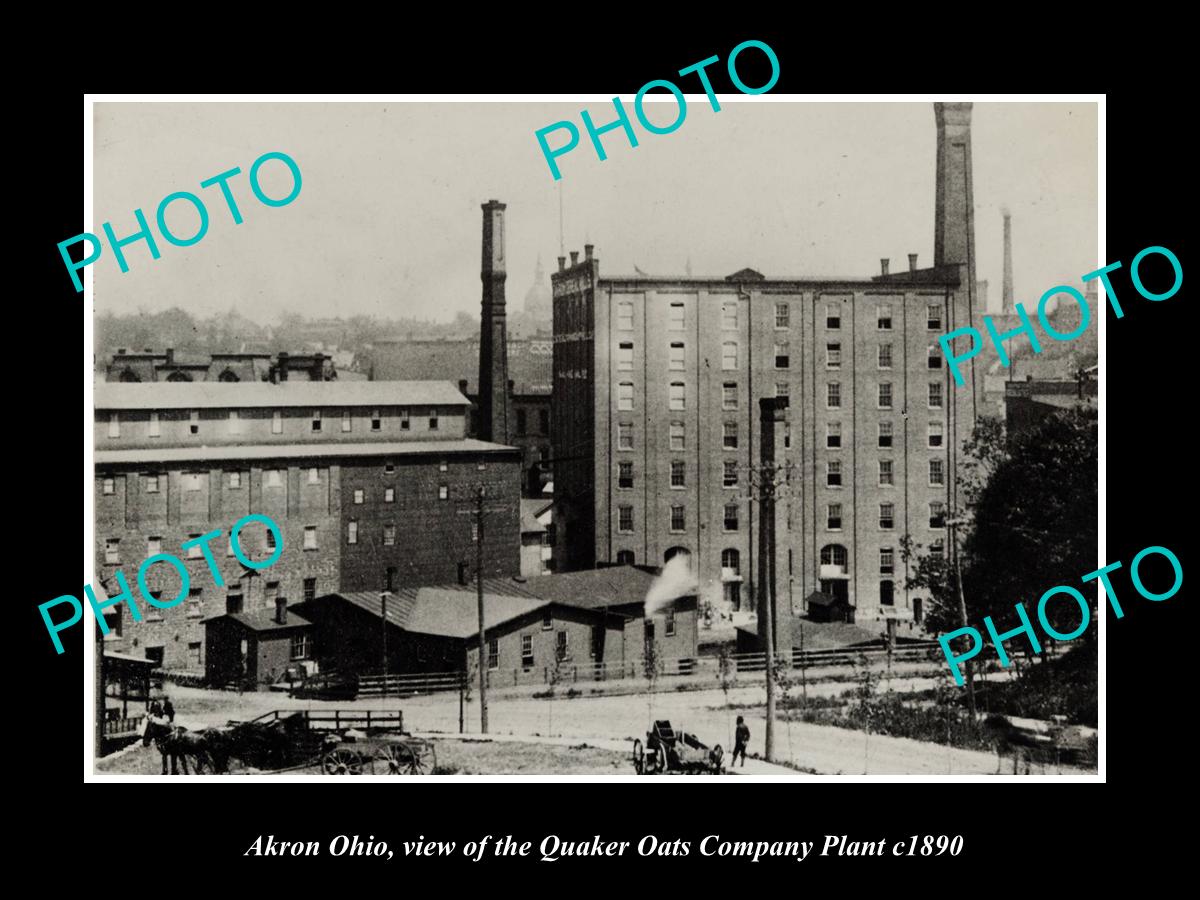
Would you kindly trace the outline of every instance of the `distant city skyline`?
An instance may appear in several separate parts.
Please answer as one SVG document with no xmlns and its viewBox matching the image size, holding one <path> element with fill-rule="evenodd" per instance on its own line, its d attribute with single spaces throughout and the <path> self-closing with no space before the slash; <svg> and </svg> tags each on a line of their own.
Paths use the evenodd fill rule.
<svg viewBox="0 0 1200 900">
<path fill-rule="evenodd" d="M 96 312 L 121 314 L 181 307 L 200 318 L 235 310 L 258 324 L 273 324 L 290 311 L 312 318 L 363 315 L 450 321 L 460 312 L 479 315 L 480 205 L 493 197 L 507 204 L 507 298 L 510 309 L 520 311 L 541 254 L 547 284 L 559 252 L 559 189 L 563 191 L 565 251 L 593 243 L 603 273 L 720 276 L 750 266 L 772 277 L 870 276 L 888 256 L 893 272 L 907 266 L 907 253 L 918 252 L 920 267 L 932 264 L 935 131 L 932 104 L 744 102 L 732 97 L 714 114 L 702 98 L 689 102 L 686 124 L 670 136 L 640 134 L 634 150 L 618 130 L 603 136 L 609 159 L 600 163 L 586 141 L 560 161 L 564 179 L 554 183 L 533 135 L 536 129 L 589 109 L 597 122 L 606 122 L 605 103 L 96 103 L 93 232 L 109 220 L 119 238 L 138 230 L 132 212 L 140 206 L 150 222 L 162 196 L 187 189 L 204 198 L 211 218 L 208 236 L 190 248 L 160 243 L 162 258 L 152 261 L 143 243 L 126 249 L 131 271 L 121 275 L 109 248 L 95 268 Z M 1012 212 L 1015 297 L 1029 306 L 1051 285 L 1079 285 L 1079 276 L 1106 262 L 1096 258 L 1097 112 L 1093 103 L 975 103 L 972 128 L 978 277 L 989 282 L 989 307 L 999 308 L 1002 266 L 1002 206 Z M 289 207 L 269 208 L 252 199 L 246 174 L 253 159 L 273 149 L 289 153 L 303 172 L 303 191 Z M 235 227 L 216 189 L 200 190 L 199 182 L 236 165 L 243 171 L 230 182 L 246 220 Z"/>
</svg>

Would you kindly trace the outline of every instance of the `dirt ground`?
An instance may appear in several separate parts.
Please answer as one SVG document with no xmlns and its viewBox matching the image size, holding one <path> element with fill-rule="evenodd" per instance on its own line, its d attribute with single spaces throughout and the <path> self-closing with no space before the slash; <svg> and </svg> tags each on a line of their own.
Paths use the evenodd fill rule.
<svg viewBox="0 0 1200 900">
<path fill-rule="evenodd" d="M 627 775 L 633 772 L 629 754 L 580 744 L 572 747 L 515 742 L 469 741 L 449 739 L 434 742 L 439 774 L 486 775 L 524 775 L 548 773 L 559 775 Z M 161 775 L 161 757 L 154 746 L 144 748 L 139 744 L 97 762 L 96 772 L 141 775 Z M 317 766 L 289 774 L 323 774 Z"/>
<path fill-rule="evenodd" d="M 744 715 L 751 730 L 750 754 L 762 754 L 765 723 L 763 685 L 731 689 L 727 696 L 719 689 L 692 691 L 659 690 L 653 694 L 542 699 L 527 697 L 489 697 L 490 733 L 525 736 L 555 736 L 602 741 L 627 740 L 643 736 L 655 719 L 669 719 L 677 730 L 688 730 L 708 745 L 721 744 L 729 753 L 737 714 Z M 925 775 L 995 774 L 1000 763 L 996 754 L 822 725 L 779 721 L 776 726 L 776 758 L 802 770 L 822 774 Z M 347 702 L 296 700 L 277 693 L 258 692 L 239 695 L 226 692 L 170 687 L 169 692 L 178 711 L 177 722 L 193 729 L 234 719 L 249 719 L 274 709 L 369 708 L 403 709 L 406 731 L 453 733 L 459 732 L 459 702 L 456 694 L 440 694 L 398 699 Z M 936 676 L 894 677 L 891 686 L 896 691 L 920 690 L 935 686 Z M 808 685 L 808 696 L 839 694 L 848 688 L 844 682 Z M 477 697 L 465 706 L 465 732 L 478 732 L 479 708 Z M 1066 767 L 1045 769 L 1044 774 L 1095 775 L 1094 771 Z M 539 772 L 557 775 L 566 771 L 546 757 Z"/>
</svg>

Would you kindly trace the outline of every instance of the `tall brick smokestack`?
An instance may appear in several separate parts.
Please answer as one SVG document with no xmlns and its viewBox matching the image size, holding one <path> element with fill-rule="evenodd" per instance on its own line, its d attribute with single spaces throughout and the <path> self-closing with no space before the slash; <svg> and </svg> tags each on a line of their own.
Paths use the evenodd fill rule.
<svg viewBox="0 0 1200 900">
<path fill-rule="evenodd" d="M 934 103 L 937 129 L 937 155 L 934 265 L 938 266 L 954 264 L 970 266 L 969 281 L 964 281 L 964 286 L 975 284 L 974 217 L 971 154 L 971 103 Z"/>
<path fill-rule="evenodd" d="M 951 271 L 957 269 L 958 286 L 950 294 L 948 331 L 975 325 L 976 307 L 983 301 L 976 294 L 976 261 L 971 140 L 972 103 L 934 103 L 937 134 L 934 266 Z M 971 434 L 977 414 L 976 359 L 971 359 L 962 370 L 966 383 L 960 388 L 947 378 L 944 389 L 948 392 L 948 426 L 952 447 Z M 952 506 L 958 501 L 952 486 L 949 499 Z"/>
<path fill-rule="evenodd" d="M 509 439 L 509 414 L 505 288 L 506 272 L 504 218 L 506 205 L 495 200 L 490 200 L 482 206 L 483 213 L 481 278 L 482 289 L 479 391 L 479 439 L 507 444 Z"/>
<path fill-rule="evenodd" d="M 1002 311 L 1007 313 L 1014 310 L 1011 225 L 1011 214 L 1007 208 L 1002 208 L 1003 222 L 1003 271 L 1002 294 Z"/>
</svg>

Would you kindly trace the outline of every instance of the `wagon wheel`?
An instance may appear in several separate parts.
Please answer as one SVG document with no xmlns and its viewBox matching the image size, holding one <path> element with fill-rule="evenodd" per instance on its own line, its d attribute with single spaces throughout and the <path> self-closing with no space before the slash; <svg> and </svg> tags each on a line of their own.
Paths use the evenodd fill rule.
<svg viewBox="0 0 1200 900">
<path fill-rule="evenodd" d="M 336 748 L 325 755 L 323 762 L 324 772 L 329 775 L 361 775 L 363 762 L 357 752 L 340 748 Z"/>
<path fill-rule="evenodd" d="M 431 742 L 424 742 L 417 749 L 417 756 L 421 771 L 412 774 L 434 774 L 437 768 L 436 753 L 435 745 Z"/>
<path fill-rule="evenodd" d="M 713 774 L 721 774 L 723 767 L 723 748 L 718 744 L 713 749 L 710 754 L 711 764 L 711 769 Z"/>
<path fill-rule="evenodd" d="M 416 761 L 416 757 L 409 748 L 402 744 L 387 744 L 382 746 L 376 751 L 375 759 L 379 761 L 382 770 L 381 774 L 390 775 L 403 775 L 412 773 Z"/>
<path fill-rule="evenodd" d="M 653 756 L 654 764 L 652 768 L 652 774 L 659 774 L 668 772 L 668 758 L 666 746 L 661 744 L 656 749 Z"/>
<path fill-rule="evenodd" d="M 641 739 L 635 739 L 633 745 L 632 753 L 635 772 L 639 775 L 643 774 L 645 765 L 645 752 Z"/>
</svg>

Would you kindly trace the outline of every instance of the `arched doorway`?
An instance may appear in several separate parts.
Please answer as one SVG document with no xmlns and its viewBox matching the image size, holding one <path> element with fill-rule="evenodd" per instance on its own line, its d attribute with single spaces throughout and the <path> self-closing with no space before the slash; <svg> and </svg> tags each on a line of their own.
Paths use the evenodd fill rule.
<svg viewBox="0 0 1200 900">
<path fill-rule="evenodd" d="M 167 377 L 166 381 L 171 382 L 191 382 L 193 378 L 185 373 L 177 371 L 172 373 Z"/>
<path fill-rule="evenodd" d="M 691 552 L 688 548 L 680 546 L 673 546 L 666 551 L 664 555 L 664 562 L 668 562 L 677 556 L 691 557 Z"/>
<path fill-rule="evenodd" d="M 721 558 L 721 578 L 724 601 L 733 612 L 741 611 L 741 589 L 742 581 L 740 573 L 740 552 L 735 548 L 727 548 L 722 551 Z"/>
<path fill-rule="evenodd" d="M 838 544 L 824 545 L 820 552 L 820 591 L 843 603 L 848 603 L 848 590 L 849 578 L 848 555 L 845 546 Z"/>
<path fill-rule="evenodd" d="M 238 382 L 241 380 L 234 372 L 227 368 L 221 372 L 218 378 L 218 382 Z"/>
<path fill-rule="evenodd" d="M 119 375 L 118 381 L 124 383 L 140 383 L 141 379 L 137 374 L 127 367 Z"/>
</svg>

